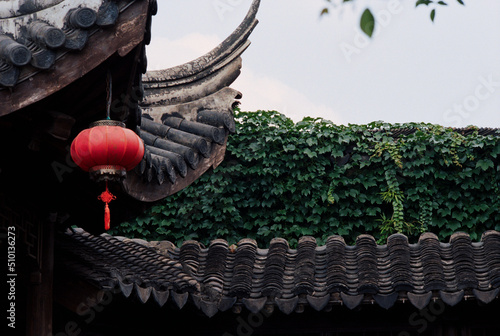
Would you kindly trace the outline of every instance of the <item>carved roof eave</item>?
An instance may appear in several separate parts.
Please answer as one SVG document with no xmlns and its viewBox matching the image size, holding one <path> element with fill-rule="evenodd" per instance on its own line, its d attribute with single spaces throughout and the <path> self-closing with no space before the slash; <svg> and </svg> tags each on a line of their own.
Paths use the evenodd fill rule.
<svg viewBox="0 0 500 336">
<path fill-rule="evenodd" d="M 34 66 L 32 62 L 22 66 L 13 66 L 0 56 L 3 65 L 16 68 L 19 73 L 18 77 L 14 84 L 10 87 L 0 85 L 0 117 L 23 108 L 39 101 L 57 92 L 85 75 L 98 66 L 115 53 L 124 56 L 145 40 L 148 19 L 151 14 L 150 6 L 154 6 L 154 1 L 142 0 L 124 0 L 115 2 L 118 6 L 118 15 L 113 23 L 100 26 L 96 23 L 84 31 L 88 36 L 80 49 L 72 50 L 63 45 L 59 48 L 50 50 L 53 54 L 54 60 L 52 65 L 46 69 L 41 69 Z M 113 1 L 102 0 L 102 5 Z M 63 27 L 54 27 L 65 31 Z M 99 14 L 99 10 L 95 11 Z"/>
<path fill-rule="evenodd" d="M 258 22 L 256 18 L 260 0 L 254 0 L 245 18 L 235 31 L 210 52 L 190 62 L 167 69 L 147 72 L 143 77 L 144 97 L 141 103 L 142 121 L 137 131 L 146 144 L 145 156 L 137 168 L 129 172 L 123 183 L 124 190 L 133 197 L 141 201 L 158 201 L 188 186 L 209 169 L 217 167 L 222 161 L 224 157 L 228 135 L 235 130 L 233 108 L 241 97 L 241 93 L 229 87 L 239 75 L 242 61 L 240 56 L 250 44 L 248 38 Z"/>
</svg>

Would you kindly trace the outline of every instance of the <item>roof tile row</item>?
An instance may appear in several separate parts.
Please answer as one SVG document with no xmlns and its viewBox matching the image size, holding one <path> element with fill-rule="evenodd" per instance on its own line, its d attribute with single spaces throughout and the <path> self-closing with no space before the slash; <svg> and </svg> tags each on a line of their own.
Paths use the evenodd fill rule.
<svg viewBox="0 0 500 336">
<path fill-rule="evenodd" d="M 475 297 L 479 302 L 488 303 L 498 297 L 500 290 L 500 232 L 490 231 L 484 233 L 480 242 L 472 242 L 468 234 L 458 233 L 451 236 L 449 243 L 441 243 L 434 234 L 424 233 L 416 244 L 410 244 L 406 236 L 399 234 L 391 235 L 385 245 L 377 245 L 373 236 L 361 235 L 353 246 L 346 245 L 341 236 L 330 236 L 324 246 L 318 246 L 314 237 L 301 237 L 296 249 L 291 249 L 285 239 L 277 238 L 272 240 L 268 249 L 260 249 L 252 239 L 243 239 L 235 247 L 220 239 L 212 241 L 208 248 L 195 241 L 187 241 L 179 248 L 168 242 L 151 242 L 107 235 L 93 236 L 78 228 L 65 234 L 60 241 L 59 265 L 103 289 L 119 287 L 127 298 L 134 292 L 142 303 L 152 298 L 162 307 L 170 297 L 181 309 L 189 300 L 209 316 L 231 308 L 237 310 L 244 306 L 252 312 L 275 306 L 286 314 L 310 306 L 317 310 L 329 310 L 335 305 L 342 304 L 352 309 L 367 301 L 388 309 L 398 300 L 410 302 L 421 310 L 433 299 L 440 298 L 449 305 L 455 305 L 464 298 Z"/>
<path fill-rule="evenodd" d="M 188 174 L 188 169 L 196 170 L 201 158 L 210 158 L 214 145 L 224 145 L 229 131 L 225 128 L 223 123 L 213 123 L 214 126 L 207 124 L 175 117 L 168 117 L 161 123 L 150 120 L 146 114 L 142 119 L 138 132 L 145 144 L 145 156 L 136 171 L 149 182 L 155 179 L 160 185 L 164 183 L 166 178 L 172 183 L 176 182 L 178 175 L 183 178 Z M 215 120 L 224 120 L 229 119 L 234 121 L 233 116 L 226 112 L 212 111 L 213 115 L 219 117 Z"/>
<path fill-rule="evenodd" d="M 38 11 L 25 15 L 20 14 L 16 17 L 0 19 L 6 22 L 4 25 L 0 24 L 4 29 L 0 29 L 0 87 L 11 87 L 17 84 L 22 76 L 21 71 L 27 66 L 32 66 L 30 72 L 49 69 L 54 66 L 56 60 L 69 51 L 75 51 L 82 50 L 86 45 L 90 35 L 98 29 L 109 27 L 115 24 L 121 12 L 134 1 L 119 1 L 103 0 L 100 6 L 95 9 L 86 7 L 85 3 L 62 4 L 57 6 L 61 12 L 68 11 L 61 22 L 57 21 L 56 15 L 52 15 L 54 22 L 46 22 L 43 5 L 39 5 Z M 7 27 L 15 27 L 15 31 L 4 30 Z M 14 22 L 9 25 L 9 20 Z"/>
</svg>

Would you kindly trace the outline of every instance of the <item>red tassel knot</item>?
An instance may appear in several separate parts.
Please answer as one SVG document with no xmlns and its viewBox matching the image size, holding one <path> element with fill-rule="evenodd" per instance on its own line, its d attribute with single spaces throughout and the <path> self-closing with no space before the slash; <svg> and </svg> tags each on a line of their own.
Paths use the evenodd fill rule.
<svg viewBox="0 0 500 336">
<path fill-rule="evenodd" d="M 110 229 L 110 212 L 108 204 L 113 200 L 116 199 L 116 195 L 115 197 L 108 189 L 107 182 L 106 180 L 106 190 L 99 195 L 97 198 L 105 203 L 104 216 L 105 231 Z"/>
</svg>

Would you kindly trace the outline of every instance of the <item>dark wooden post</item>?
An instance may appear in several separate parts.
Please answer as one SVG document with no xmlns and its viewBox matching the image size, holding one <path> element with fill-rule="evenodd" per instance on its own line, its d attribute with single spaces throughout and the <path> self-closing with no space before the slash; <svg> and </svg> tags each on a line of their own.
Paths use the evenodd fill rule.
<svg viewBox="0 0 500 336">
<path fill-rule="evenodd" d="M 37 268 L 32 271 L 30 275 L 27 308 L 27 317 L 26 321 L 27 325 L 27 336 L 47 336 L 52 335 L 53 303 L 53 279 L 54 257 L 54 221 L 45 221 L 39 225 L 43 225 L 39 233 L 42 235 L 40 254 L 40 263 Z"/>
</svg>

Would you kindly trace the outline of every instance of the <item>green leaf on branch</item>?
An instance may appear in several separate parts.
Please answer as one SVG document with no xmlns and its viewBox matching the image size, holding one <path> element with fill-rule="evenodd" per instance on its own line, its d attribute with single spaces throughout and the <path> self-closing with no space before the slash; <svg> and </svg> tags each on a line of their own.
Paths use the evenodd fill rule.
<svg viewBox="0 0 500 336">
<path fill-rule="evenodd" d="M 375 19 L 373 15 L 369 9 L 367 7 L 363 13 L 360 20 L 360 27 L 363 32 L 368 36 L 371 37 L 373 34 L 375 26 Z"/>
<path fill-rule="evenodd" d="M 431 3 L 433 3 L 433 1 L 429 0 L 419 0 L 417 1 L 416 2 L 416 7 L 418 7 L 420 5 L 427 5 L 427 6 Z"/>
</svg>

